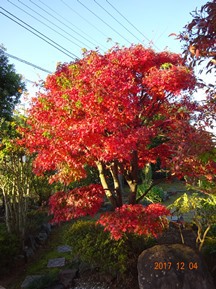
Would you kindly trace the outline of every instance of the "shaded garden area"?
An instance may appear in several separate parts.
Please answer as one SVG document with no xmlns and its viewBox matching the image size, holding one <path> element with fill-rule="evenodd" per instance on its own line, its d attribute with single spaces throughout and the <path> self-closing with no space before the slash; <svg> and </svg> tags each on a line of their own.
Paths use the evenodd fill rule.
<svg viewBox="0 0 216 289">
<path fill-rule="evenodd" d="M 137 276 L 137 261 L 138 257 L 143 251 L 156 245 L 169 244 L 184 244 L 192 248 L 198 253 L 199 243 L 196 243 L 197 235 L 197 228 L 193 221 L 193 217 L 185 218 L 187 221 L 177 218 L 175 212 L 169 226 L 159 238 L 146 237 L 127 234 L 121 239 L 117 241 L 110 239 L 109 233 L 104 231 L 102 227 L 96 224 L 100 214 L 109 209 L 105 201 L 99 212 L 94 219 L 84 217 L 79 220 L 62 224 L 53 227 L 47 240 L 43 243 L 39 243 L 39 247 L 32 256 L 29 256 L 28 260 L 13 258 L 18 256 L 22 252 L 11 250 L 15 244 L 13 239 L 10 243 L 7 235 L 4 249 L 5 257 L 1 258 L 1 261 L 6 260 L 9 264 L 4 264 L 4 268 L 8 267 L 1 278 L 1 284 L 10 289 L 14 289 L 19 288 L 27 276 L 43 276 L 40 282 L 33 282 L 31 288 L 50 288 L 59 283 L 60 272 L 66 270 L 77 270 L 77 274 L 71 283 L 74 288 L 79 288 L 80 284 L 87 284 L 82 288 L 94 288 L 95 284 L 101 288 L 135 288 L 139 288 Z M 172 182 L 168 181 L 164 182 L 154 191 L 149 194 L 155 198 L 166 196 L 164 201 L 162 197 L 161 202 L 168 206 L 173 203 L 186 192 L 189 197 L 192 193 L 185 190 L 185 183 L 178 181 Z M 214 278 L 215 266 L 215 250 L 216 246 L 215 231 L 215 226 L 213 225 L 208 233 L 201 251 L 210 273 Z M 47 268 L 49 259 L 65 258 L 65 267 Z M 34 230 L 40 229 L 41 223 L 47 221 L 46 210 L 40 213 L 41 217 L 37 216 L 35 222 Z M 73 251 L 66 253 L 58 253 L 57 248 L 61 245 L 69 245 Z M 149 203 L 149 197 L 143 201 Z M 33 234 L 33 226 L 31 226 L 31 233 Z M 35 218 L 31 217 L 31 224 Z M 5 243 L 1 243 L 2 249 Z M 9 257 L 11 254 L 11 264 Z M 216 214 L 213 210 L 211 213 Z"/>
</svg>

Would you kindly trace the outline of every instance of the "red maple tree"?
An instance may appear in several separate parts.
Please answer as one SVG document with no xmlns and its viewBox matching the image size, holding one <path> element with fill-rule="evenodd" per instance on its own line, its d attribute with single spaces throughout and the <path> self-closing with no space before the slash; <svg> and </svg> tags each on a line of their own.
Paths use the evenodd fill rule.
<svg viewBox="0 0 216 289">
<path fill-rule="evenodd" d="M 188 173 L 195 175 L 203 174 L 206 170 L 200 171 L 195 169 L 202 164 L 198 156 L 201 152 L 212 148 L 210 138 L 200 125 L 202 113 L 199 105 L 191 101 L 190 96 L 196 84 L 196 80 L 191 70 L 185 66 L 183 61 L 179 55 L 167 52 L 157 53 L 140 45 L 135 45 L 128 48 L 115 47 L 103 55 L 95 51 L 91 51 L 84 54 L 83 58 L 72 63 L 59 65 L 55 73 L 48 76 L 43 89 L 33 101 L 28 120 L 28 128 L 24 130 L 24 141 L 30 152 L 36 153 L 35 166 L 35 173 L 40 174 L 46 171 L 52 171 L 51 181 L 60 181 L 67 184 L 75 180 L 85 177 L 85 164 L 97 167 L 102 187 L 94 187 L 71 190 L 68 194 L 61 192 L 51 198 L 51 210 L 58 221 L 79 216 L 85 213 L 92 214 L 96 212 L 100 206 L 102 198 L 101 188 L 115 210 L 112 216 L 106 214 L 101 220 L 101 224 L 108 224 L 106 228 L 111 231 L 116 239 L 121 235 L 120 231 L 116 232 L 114 219 L 123 220 L 125 215 L 125 222 L 119 221 L 115 224 L 118 228 L 124 225 L 124 231 L 144 233 L 156 232 L 144 226 L 145 221 L 149 224 L 149 228 L 157 227 L 158 233 L 162 228 L 158 222 L 162 222 L 160 215 L 167 215 L 168 211 L 164 208 L 153 205 L 145 208 L 137 204 L 143 196 L 137 198 L 138 170 L 147 164 L 156 162 L 159 158 L 163 167 L 167 167 L 173 172 L 182 176 Z M 129 187 L 128 198 L 128 205 L 123 206 L 122 191 L 119 180 L 119 174 L 123 175 Z M 125 225 L 130 218 L 133 226 Z M 148 220 L 150 215 L 154 216 L 152 223 Z M 112 177 L 112 184 L 106 179 Z M 196 122 L 197 127 L 193 126 L 191 122 Z M 162 214 L 156 214 L 157 209 Z"/>
</svg>

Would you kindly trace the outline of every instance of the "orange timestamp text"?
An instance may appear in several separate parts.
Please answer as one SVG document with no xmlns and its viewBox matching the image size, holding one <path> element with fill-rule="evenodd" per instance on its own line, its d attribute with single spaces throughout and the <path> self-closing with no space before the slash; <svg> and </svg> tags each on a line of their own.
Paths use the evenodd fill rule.
<svg viewBox="0 0 216 289">
<path fill-rule="evenodd" d="M 154 262 L 154 270 L 171 270 L 169 269 L 173 268 L 177 270 L 183 270 L 187 269 L 192 270 L 197 270 L 198 268 L 198 263 L 196 262 L 187 262 L 189 263 L 183 262 L 184 261 L 174 263 L 169 261 L 167 262 Z"/>
</svg>

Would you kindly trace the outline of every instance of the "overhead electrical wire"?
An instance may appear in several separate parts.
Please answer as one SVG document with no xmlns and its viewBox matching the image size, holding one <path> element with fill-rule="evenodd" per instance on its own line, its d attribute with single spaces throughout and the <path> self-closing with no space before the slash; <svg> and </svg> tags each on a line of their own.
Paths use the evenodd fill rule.
<svg viewBox="0 0 216 289">
<path fill-rule="evenodd" d="M 72 23 L 72 22 L 67 19 L 66 19 L 60 14 L 53 9 L 51 7 L 44 3 L 40 0 L 38 1 L 40 2 L 45 6 L 52 11 L 61 18 L 65 20 L 64 21 L 68 23 L 74 27 L 79 31 L 88 37 L 90 36 L 78 27 Z M 87 39 L 86 40 L 93 45 L 99 46 L 97 45 L 95 45 L 97 44 L 93 42 Z M 100 44 L 100 47 L 104 47 L 106 50 L 106 47 Z M 97 42 L 96 40 L 91 37 L 92 40 Z"/>
<path fill-rule="evenodd" d="M 142 41 L 128 29 L 117 19 L 108 11 L 100 4 L 95 0 L 93 1 L 102 9 L 110 16 L 119 24 L 128 32 L 135 38 L 140 42 Z"/>
<path fill-rule="evenodd" d="M 30 32 L 47 43 L 55 48 L 69 57 L 75 60 L 80 58 L 66 49 L 62 46 L 57 43 L 39 31 L 17 17 L 2 7 L 0 7 L 3 10 L 7 13 L 13 17 L 12 19 L 11 17 L 2 12 L 0 12 L 0 13 L 8 18 L 17 24 Z M 17 22 L 15 19 L 19 20 L 21 23 Z M 24 26 L 25 25 L 27 26 Z M 37 32 L 34 32 L 35 31 Z M 40 36 L 41 35 L 43 36 Z"/>
<path fill-rule="evenodd" d="M 84 7 L 91 13 L 106 25 L 117 34 L 127 42 L 130 43 L 130 41 L 123 36 L 115 29 L 100 17 L 85 5 L 79 0 L 76 1 L 79 3 Z"/>
<path fill-rule="evenodd" d="M 7 14 L 0 11 L 0 13 L 17 24 L 30 32 L 50 45 L 71 58 L 76 59 L 80 58 L 41 32 L 19 18 L 2 7 L 0 9 L 4 10 Z M 68 35 L 72 38 L 81 43 L 86 47 L 90 49 L 90 47 L 69 33 L 61 27 L 50 20 L 46 17 L 42 15 L 38 12 L 22 2 L 21 0 L 16 0 L 20 3 L 32 11 L 37 15 L 44 19 Z M 48 25 L 19 6 L 9 0 L 6 0 L 10 3 L 28 15 L 47 27 L 56 33 L 60 35 L 78 47 L 83 48 L 61 33 Z M 31 3 L 66 27 L 90 43 L 96 45 L 92 41 L 83 36 L 79 33 L 66 24 L 54 15 L 34 2 L 33 0 L 29 0 Z M 122 38 L 129 43 L 132 43 L 127 39 L 115 29 L 111 25 L 105 21 L 94 12 L 81 2 L 81 0 L 76 0 L 80 4 L 92 14 Z M 153 42 L 153 41 L 149 39 L 135 26 L 112 4 L 107 0 L 105 1 L 129 24 L 156 48 L 160 50 Z M 99 6 L 102 9 L 120 25 L 129 33 L 140 42 L 140 39 L 133 33 L 106 9 L 98 1 L 94 0 L 95 4 Z M 107 37 L 104 33 L 97 29 L 97 27 L 95 26 L 84 17 L 77 12 L 70 6 L 62 0 L 60 0 L 63 4 L 92 26 L 96 29 L 101 33 Z M 56 15 L 69 23 L 73 26 L 80 30 L 80 29 L 64 18 L 64 17 L 42 1 L 39 0 L 40 3 L 56 14 Z M 96 47 L 100 48 L 98 45 Z"/>
<path fill-rule="evenodd" d="M 82 47 L 64 35 L 48 25 L 31 14 L 25 10 L 20 7 L 9 0 L 6 0 L 10 3 L 16 7 L 20 10 L 22 11 L 33 18 L 47 27 L 67 40 L 80 48 L 82 48 Z M 29 7 L 29 6 L 18 0 L 21 4 L 25 6 L 32 11 L 37 14 L 44 19 L 61 30 L 65 32 L 65 33 L 69 35 L 76 40 L 84 45 L 86 45 L 86 44 L 80 41 L 76 38 L 74 37 L 66 31 L 62 29 L 57 25 L 48 19 L 44 17 L 44 16 L 37 12 L 33 9 Z"/>
<path fill-rule="evenodd" d="M 133 25 L 134 24 L 130 22 L 118 9 L 107 0 L 105 1 L 118 13 L 121 17 L 127 21 L 127 23 L 128 23 L 138 32 L 148 41 L 151 43 L 152 41 L 143 34 L 137 27 Z M 160 51 L 160 50 L 154 43 L 153 45 L 156 49 Z"/>
<path fill-rule="evenodd" d="M 46 10 L 34 2 L 35 1 L 29 0 L 30 2 L 41 10 L 43 11 L 50 16 L 66 27 L 77 34 L 81 37 L 87 41 L 88 41 L 88 39 L 80 34 L 80 33 L 77 32 L 69 26 L 60 20 L 56 17 L 54 16 Z M 69 35 L 81 43 L 85 45 L 83 46 L 87 46 L 86 47 L 90 48 L 90 47 L 70 34 Z M 68 34 L 66 31 L 61 28 L 59 29 L 61 29 Z M 52 24 L 58 27 L 60 27 L 54 24 Z M 17 1 L 21 2 L 20 0 Z M 44 16 L 43 18 L 45 18 Z"/>
<path fill-rule="evenodd" d="M 42 71 L 47 73 L 52 74 L 52 72 L 39 66 L 27 61 L 22 59 L 18 57 L 5 52 L 4 54 L 9 57 L 19 61 L 35 68 Z"/>
<path fill-rule="evenodd" d="M 105 34 L 99 29 L 98 28 L 98 27 L 93 24 L 80 14 L 76 11 L 69 5 L 67 3 L 66 4 L 64 0 L 60 0 L 63 4 L 73 12 L 76 14 L 87 23 L 91 26 L 102 35 L 106 37 L 107 38 L 109 37 Z"/>
<path fill-rule="evenodd" d="M 35 84 L 35 81 L 34 81 L 24 78 L 24 81 L 27 82 Z"/>
</svg>

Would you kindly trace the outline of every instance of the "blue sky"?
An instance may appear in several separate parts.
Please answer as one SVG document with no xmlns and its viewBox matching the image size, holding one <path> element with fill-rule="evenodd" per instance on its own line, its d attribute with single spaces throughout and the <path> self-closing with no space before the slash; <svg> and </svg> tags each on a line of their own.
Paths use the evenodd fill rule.
<svg viewBox="0 0 216 289">
<path fill-rule="evenodd" d="M 147 47 L 152 40 L 154 50 L 160 51 L 167 49 L 174 52 L 181 53 L 181 43 L 173 37 L 168 37 L 172 33 L 179 33 L 183 28 L 192 18 L 189 13 L 205 4 L 206 0 L 198 0 L 194 1 L 182 0 L 166 0 L 162 1 L 156 0 L 78 0 L 1 0 L 1 7 L 0 11 L 8 16 L 0 15 L 1 36 L 0 43 L 4 45 L 8 53 L 25 60 L 50 71 L 54 73 L 57 62 L 68 62 L 73 61 L 72 57 L 67 56 L 31 33 L 7 17 L 9 17 L 26 27 L 25 21 L 29 26 L 26 26 L 31 30 L 30 26 L 39 31 L 54 41 L 68 51 L 79 57 L 82 55 L 82 48 L 93 49 L 97 46 L 103 51 L 113 46 L 116 42 L 122 45 L 128 46 L 132 43 L 141 43 Z M 34 82 L 45 78 L 48 74 L 11 58 L 9 58 L 10 63 L 14 63 L 16 71 L 24 76 L 24 78 Z M 32 94 L 34 90 L 31 83 L 27 83 L 27 87 Z M 35 19 L 21 10 L 22 9 L 35 17 Z M 124 18 L 114 9 L 116 9 L 126 18 Z M 109 37 L 112 41 L 107 42 Z M 112 18 L 109 14 L 117 19 Z"/>
</svg>

